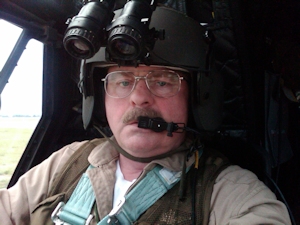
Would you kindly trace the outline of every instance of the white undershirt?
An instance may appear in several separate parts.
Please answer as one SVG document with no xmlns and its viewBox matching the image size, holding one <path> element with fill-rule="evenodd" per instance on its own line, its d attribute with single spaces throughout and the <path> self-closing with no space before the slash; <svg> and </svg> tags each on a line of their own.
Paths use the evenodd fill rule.
<svg viewBox="0 0 300 225">
<path fill-rule="evenodd" d="M 120 165 L 118 160 L 117 163 L 116 176 L 116 180 L 114 190 L 113 207 L 114 209 L 117 204 L 118 206 L 118 204 L 124 196 L 126 192 L 129 188 L 136 180 L 137 179 L 135 179 L 131 181 L 125 180 L 122 172 L 120 168 Z"/>
</svg>

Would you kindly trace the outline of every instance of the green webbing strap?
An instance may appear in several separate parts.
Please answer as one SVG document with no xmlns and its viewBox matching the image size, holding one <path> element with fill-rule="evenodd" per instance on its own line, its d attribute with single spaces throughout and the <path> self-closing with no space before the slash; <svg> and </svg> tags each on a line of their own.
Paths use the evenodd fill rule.
<svg viewBox="0 0 300 225">
<path fill-rule="evenodd" d="M 59 215 L 59 218 L 63 221 L 68 221 L 68 223 L 76 225 L 77 224 L 85 224 L 85 223 L 91 212 L 91 210 L 95 201 L 95 197 L 90 180 L 87 175 L 88 174 L 83 174 L 79 182 L 80 185 L 77 186 L 66 205 L 63 208 L 63 209 Z"/>
<path fill-rule="evenodd" d="M 88 175 L 84 173 L 78 183 L 75 189 L 67 203 L 67 204 L 60 203 L 59 205 L 52 215 L 52 219 L 55 224 L 61 224 L 82 225 L 87 224 L 87 221 L 92 218 L 90 215 L 92 207 L 95 201 L 95 197 L 93 189 Z M 92 168 L 90 166 L 88 169 Z"/>
<path fill-rule="evenodd" d="M 102 220 L 97 225 L 103 225 L 108 223 L 115 224 L 131 224 L 137 220 L 140 216 L 143 213 L 151 206 L 160 198 L 180 180 L 181 172 L 173 172 L 168 170 L 164 168 L 157 164 L 151 171 L 147 173 L 146 177 L 137 184 L 124 198 L 118 206 L 114 209 Z"/>
</svg>

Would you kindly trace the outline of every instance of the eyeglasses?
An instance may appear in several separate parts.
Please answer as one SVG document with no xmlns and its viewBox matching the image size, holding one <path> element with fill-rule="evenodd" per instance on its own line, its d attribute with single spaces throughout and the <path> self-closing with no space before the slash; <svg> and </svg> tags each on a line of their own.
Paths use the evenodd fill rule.
<svg viewBox="0 0 300 225">
<path fill-rule="evenodd" d="M 171 97 L 177 94 L 180 90 L 181 82 L 184 78 L 179 76 L 179 74 L 174 71 L 170 70 L 155 70 L 147 73 L 146 76 L 135 76 L 133 72 L 129 71 L 115 71 L 107 74 L 105 78 L 103 79 L 104 83 L 105 90 L 107 95 L 114 98 L 124 98 L 130 95 L 135 88 L 136 84 L 139 80 L 144 79 L 146 83 L 147 87 L 153 95 L 160 97 L 167 98 Z"/>
</svg>

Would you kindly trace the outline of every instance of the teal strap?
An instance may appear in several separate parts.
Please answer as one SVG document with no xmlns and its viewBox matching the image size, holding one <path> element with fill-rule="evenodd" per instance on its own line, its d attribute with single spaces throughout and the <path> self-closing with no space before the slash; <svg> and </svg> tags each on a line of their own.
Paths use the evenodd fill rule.
<svg viewBox="0 0 300 225">
<path fill-rule="evenodd" d="M 67 225 L 68 224 L 77 225 L 85 225 L 90 215 L 93 205 L 95 201 L 95 197 L 93 189 L 89 178 L 87 174 L 85 173 L 84 173 L 79 181 L 79 182 L 71 196 L 69 200 L 61 209 L 58 213 L 58 216 L 60 221 L 65 221 Z"/>
<path fill-rule="evenodd" d="M 157 166 L 147 174 L 146 178 L 141 181 L 135 188 L 136 190 L 130 192 L 125 198 L 126 205 L 124 204 L 118 216 L 119 220 L 124 220 L 120 218 L 124 217 L 131 222 L 136 221 L 143 212 L 144 212 L 160 198 L 180 180 L 180 176 L 181 172 L 175 173 L 168 171 L 160 166 Z M 169 180 L 169 184 L 167 181 L 160 173 L 168 173 L 168 178 L 172 178 L 172 184 Z"/>
<path fill-rule="evenodd" d="M 143 213 L 151 206 L 160 198 L 180 180 L 181 172 L 173 172 L 166 169 L 158 165 L 154 169 L 147 173 L 146 177 L 142 180 L 127 194 L 122 202 L 117 209 L 113 209 L 111 213 L 98 223 L 98 225 L 103 225 L 108 223 L 115 224 L 131 224 L 135 222 L 140 216 Z"/>
</svg>

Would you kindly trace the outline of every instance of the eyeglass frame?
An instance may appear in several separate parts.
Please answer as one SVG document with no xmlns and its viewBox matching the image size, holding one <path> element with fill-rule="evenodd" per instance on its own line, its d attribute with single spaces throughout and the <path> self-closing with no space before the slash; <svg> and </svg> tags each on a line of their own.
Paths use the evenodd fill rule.
<svg viewBox="0 0 300 225">
<path fill-rule="evenodd" d="M 186 77 L 182 76 L 179 75 L 176 71 L 172 70 L 161 70 L 159 71 L 166 72 L 172 72 L 172 73 L 177 75 L 179 83 L 178 89 L 176 93 L 173 95 L 167 97 L 156 95 L 158 94 L 153 93 L 153 92 L 150 88 L 148 83 L 147 80 L 148 75 L 155 71 L 156 70 L 153 70 L 149 71 L 138 71 L 141 72 L 146 72 L 148 73 L 144 76 L 135 76 L 133 71 L 113 71 L 109 73 L 103 78 L 100 80 L 104 82 L 104 86 L 105 92 L 109 97 L 120 99 L 128 97 L 134 90 L 138 81 L 142 79 L 144 80 L 149 91 L 154 95 L 161 98 L 169 98 L 174 96 L 178 94 L 181 89 L 181 81 L 183 80 L 187 80 Z M 117 97 L 110 95 L 107 91 L 107 78 L 111 73 L 122 72 L 131 73 L 135 80 L 133 86 L 131 90 L 126 96 L 122 97 Z M 182 72 L 181 70 L 180 72 Z M 185 73 L 187 73 L 186 71 Z"/>
</svg>

